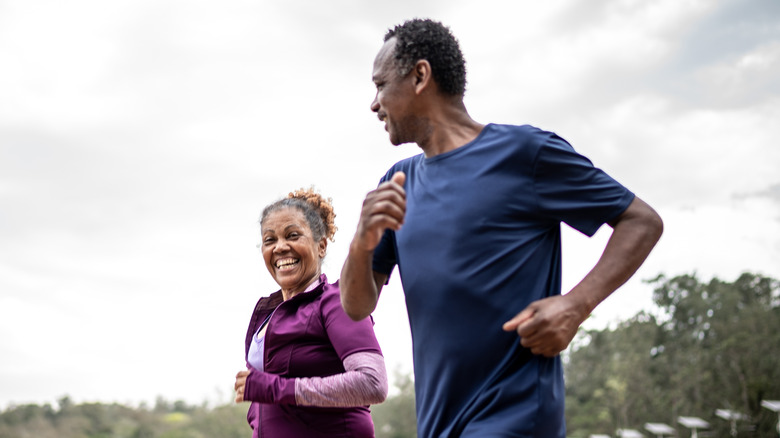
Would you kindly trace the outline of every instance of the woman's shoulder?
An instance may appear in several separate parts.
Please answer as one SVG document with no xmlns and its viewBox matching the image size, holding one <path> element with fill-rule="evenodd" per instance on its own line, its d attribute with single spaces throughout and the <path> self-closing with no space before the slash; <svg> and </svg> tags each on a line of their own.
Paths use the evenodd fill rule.
<svg viewBox="0 0 780 438">
<path fill-rule="evenodd" d="M 342 308 L 340 294 L 339 283 L 338 280 L 332 283 L 325 281 L 322 292 L 318 298 L 320 307 L 323 315 L 330 318 L 345 319 L 351 321 Z"/>
<path fill-rule="evenodd" d="M 323 282 L 322 292 L 319 298 L 322 301 L 331 304 L 335 301 L 340 305 L 340 294 L 339 281 L 337 280 L 332 283 L 328 282 L 326 278 Z"/>
<path fill-rule="evenodd" d="M 256 310 L 260 310 L 265 309 L 274 308 L 280 304 L 284 300 L 282 295 L 281 290 L 274 292 L 267 296 L 261 297 L 258 301 L 255 308 Z"/>
</svg>

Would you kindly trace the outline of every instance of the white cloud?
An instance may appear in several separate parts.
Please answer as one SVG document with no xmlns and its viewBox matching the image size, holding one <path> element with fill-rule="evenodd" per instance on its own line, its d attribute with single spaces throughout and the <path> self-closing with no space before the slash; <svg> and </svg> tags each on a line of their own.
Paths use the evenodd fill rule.
<svg viewBox="0 0 780 438">
<path fill-rule="evenodd" d="M 719 100 L 736 102 L 744 105 L 748 99 L 760 100 L 767 97 L 767 90 L 776 96 L 780 91 L 780 81 L 776 78 L 780 77 L 780 41 L 770 41 L 765 44 L 756 47 L 748 52 L 727 60 L 707 66 L 698 72 L 698 76 L 706 88 L 718 91 Z"/>
</svg>

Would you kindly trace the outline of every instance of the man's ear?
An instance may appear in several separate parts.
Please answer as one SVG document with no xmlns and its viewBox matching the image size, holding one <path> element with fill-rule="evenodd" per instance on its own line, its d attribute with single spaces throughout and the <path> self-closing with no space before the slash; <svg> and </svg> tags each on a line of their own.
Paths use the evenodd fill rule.
<svg viewBox="0 0 780 438">
<path fill-rule="evenodd" d="M 430 63 L 426 60 L 423 59 L 416 62 L 412 72 L 414 79 L 415 92 L 419 95 L 427 88 L 432 80 L 432 71 Z"/>
</svg>

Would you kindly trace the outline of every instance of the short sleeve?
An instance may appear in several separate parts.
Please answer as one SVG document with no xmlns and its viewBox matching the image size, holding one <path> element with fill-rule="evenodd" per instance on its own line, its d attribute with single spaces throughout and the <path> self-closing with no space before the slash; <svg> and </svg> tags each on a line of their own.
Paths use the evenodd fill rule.
<svg viewBox="0 0 780 438">
<path fill-rule="evenodd" d="M 374 251 L 372 263 L 372 269 L 377 272 L 387 275 L 388 279 L 398 261 L 395 240 L 395 231 L 387 229 L 384 233 L 382 238 Z M 380 184 L 390 179 L 397 169 L 393 166 L 380 180 Z"/>
<path fill-rule="evenodd" d="M 595 167 L 589 159 L 576 152 L 568 142 L 551 132 L 549 138 L 539 148 L 534 166 L 534 185 L 539 210 L 543 214 L 564 222 L 586 235 L 591 236 L 605 223 L 619 216 L 628 206 L 635 195 L 600 169 Z"/>
<path fill-rule="evenodd" d="M 342 361 L 349 355 L 359 352 L 370 352 L 382 354 L 373 329 L 373 321 L 370 316 L 360 321 L 354 321 L 345 313 L 341 305 L 339 291 L 336 285 L 327 286 L 321 299 L 323 321 L 327 335 L 337 354 Z"/>
<path fill-rule="evenodd" d="M 374 251 L 372 265 L 373 270 L 380 273 L 385 274 L 389 277 L 392 272 L 394 267 L 397 263 L 395 240 L 395 233 L 391 230 L 386 230 L 380 242 Z"/>
</svg>

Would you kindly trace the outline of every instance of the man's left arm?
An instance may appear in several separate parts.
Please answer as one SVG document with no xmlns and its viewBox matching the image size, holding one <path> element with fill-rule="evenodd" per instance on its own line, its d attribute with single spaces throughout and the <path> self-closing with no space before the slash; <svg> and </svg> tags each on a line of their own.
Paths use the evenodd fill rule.
<svg viewBox="0 0 780 438">
<path fill-rule="evenodd" d="M 645 202 L 636 196 L 625 211 L 608 224 L 613 228 L 613 232 L 599 260 L 592 270 L 568 294 L 546 298 L 534 302 L 502 326 L 505 331 L 516 331 L 521 338 L 521 344 L 535 354 L 552 357 L 566 349 L 582 323 L 590 314 L 594 308 L 631 277 L 642 264 L 661 236 L 663 229 L 663 224 L 659 215 Z"/>
</svg>

